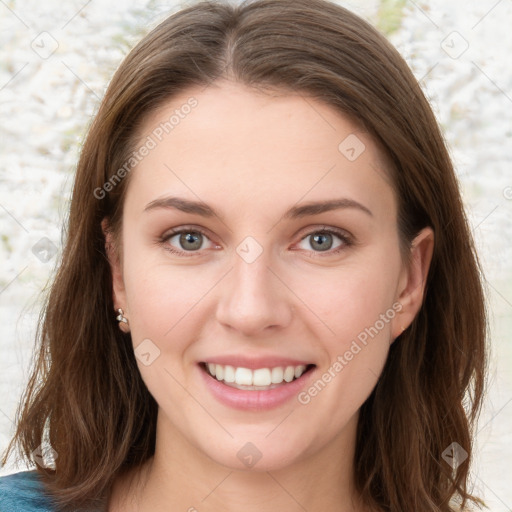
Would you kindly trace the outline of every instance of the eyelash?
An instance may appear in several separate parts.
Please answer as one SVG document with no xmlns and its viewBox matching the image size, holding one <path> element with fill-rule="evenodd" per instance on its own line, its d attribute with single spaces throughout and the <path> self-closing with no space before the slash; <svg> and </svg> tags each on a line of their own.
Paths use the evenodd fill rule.
<svg viewBox="0 0 512 512">
<path fill-rule="evenodd" d="M 329 234 L 337 236 L 343 243 L 337 248 L 333 250 L 324 251 L 311 251 L 314 256 L 312 257 L 323 257 L 336 255 L 348 247 L 354 245 L 354 242 L 350 236 L 344 231 L 333 228 L 323 227 L 324 228 L 312 230 L 299 240 L 301 241 L 314 234 Z M 176 255 L 188 257 L 201 256 L 200 251 L 181 251 L 169 245 L 168 242 L 171 238 L 178 234 L 187 233 L 198 233 L 205 237 L 209 238 L 208 234 L 203 230 L 199 228 L 185 226 L 181 228 L 173 230 L 169 232 L 158 240 L 158 243 L 166 250 Z"/>
</svg>

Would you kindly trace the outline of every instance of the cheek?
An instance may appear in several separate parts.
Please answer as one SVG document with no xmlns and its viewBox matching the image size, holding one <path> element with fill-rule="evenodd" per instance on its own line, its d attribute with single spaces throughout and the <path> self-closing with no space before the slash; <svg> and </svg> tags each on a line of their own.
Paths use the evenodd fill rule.
<svg viewBox="0 0 512 512">
<path fill-rule="evenodd" d="M 199 267 L 171 262 L 163 248 L 151 244 L 140 234 L 127 232 L 124 236 L 124 263 L 123 270 L 126 293 L 127 306 L 130 316 L 130 325 L 135 344 L 136 338 L 152 336 L 160 340 L 170 338 L 182 318 L 186 319 L 188 314 L 207 292 L 213 283 L 208 285 L 214 276 L 207 277 L 212 273 Z"/>
<path fill-rule="evenodd" d="M 308 317 L 313 318 L 324 327 L 322 338 L 329 341 L 327 345 L 336 347 L 355 338 L 366 329 L 377 324 L 378 331 L 382 331 L 385 336 L 389 335 L 391 325 L 389 321 L 394 317 L 393 305 L 396 287 L 397 270 L 385 265 L 379 266 L 374 261 L 371 265 L 349 266 L 337 269 L 322 276 L 317 273 L 303 273 L 299 276 L 290 277 L 291 287 L 303 301 L 305 307 L 304 311 L 309 310 Z M 381 315 L 385 315 L 384 325 L 381 320 Z"/>
<path fill-rule="evenodd" d="M 306 297 L 304 301 L 307 308 L 303 310 L 314 323 L 314 338 L 318 340 L 318 347 L 324 354 L 322 370 L 326 373 L 319 388 L 326 383 L 326 392 L 322 392 L 322 399 L 329 403 L 333 401 L 346 404 L 348 410 L 356 410 L 368 396 L 376 383 L 386 361 L 391 340 L 392 323 L 397 313 L 393 307 L 399 266 L 396 262 L 375 258 L 371 264 L 354 265 L 338 269 L 320 281 L 311 275 L 308 279 L 307 273 L 293 283 L 299 297 Z M 346 411 L 339 410 L 336 414 L 344 415 Z M 315 312 L 314 317 L 308 311 Z"/>
<path fill-rule="evenodd" d="M 174 423 L 178 424 L 183 420 L 182 413 L 190 402 L 190 397 L 185 390 L 190 384 L 189 380 L 191 376 L 187 366 L 190 361 L 187 350 L 193 341 L 199 338 L 204 325 L 204 311 L 201 305 L 201 300 L 212 286 L 209 277 L 178 266 L 163 265 L 159 263 L 152 264 L 147 258 L 140 259 L 133 257 L 126 260 L 126 286 L 127 298 L 130 314 L 130 325 L 132 340 L 136 355 L 141 352 L 140 347 L 150 339 L 149 351 L 157 355 L 148 366 L 144 364 L 141 358 L 137 357 L 137 363 L 143 380 L 161 408 L 167 411 L 181 411 L 180 416 L 174 418 Z"/>
<path fill-rule="evenodd" d="M 126 268 L 131 274 L 132 278 L 126 280 L 127 284 L 126 288 L 129 310 L 133 320 L 131 324 L 132 332 L 142 335 L 151 335 L 162 340 L 168 338 L 175 337 L 175 331 L 188 323 L 190 314 L 212 286 L 206 272 L 193 272 L 189 269 L 159 265 L 153 266 L 149 265 L 137 268 Z"/>
<path fill-rule="evenodd" d="M 316 380 L 299 398 L 300 403 L 315 414 L 321 423 L 328 426 L 324 434 L 335 435 L 341 424 L 345 425 L 361 406 L 371 393 L 385 364 L 390 346 L 392 321 L 397 312 L 392 308 L 394 287 L 390 279 L 377 278 L 383 269 L 359 271 L 355 268 L 345 272 L 338 272 L 321 287 L 312 287 L 313 282 L 303 281 L 298 295 L 305 294 L 307 289 L 315 290 L 309 294 L 306 305 L 319 316 L 316 322 L 315 338 L 319 341 L 319 348 L 324 354 L 323 363 Z"/>
</svg>

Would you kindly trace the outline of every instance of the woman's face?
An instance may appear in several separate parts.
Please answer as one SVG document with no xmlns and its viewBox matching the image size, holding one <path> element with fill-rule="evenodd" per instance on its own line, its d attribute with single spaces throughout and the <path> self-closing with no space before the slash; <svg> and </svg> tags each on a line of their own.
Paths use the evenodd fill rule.
<svg viewBox="0 0 512 512">
<path fill-rule="evenodd" d="M 197 87 L 175 97 L 146 120 L 140 132 L 138 163 L 131 173 L 123 214 L 121 265 L 113 261 L 115 304 L 126 312 L 141 375 L 159 406 L 159 438 L 188 447 L 218 463 L 234 468 L 277 469 L 333 448 L 353 446 L 358 411 L 375 386 L 393 340 L 408 326 L 420 306 L 424 267 L 420 254 L 410 269 L 401 262 L 397 224 L 397 203 L 380 154 L 369 136 L 330 107 L 299 94 L 263 95 L 235 83 L 220 81 L 204 89 Z M 251 382 L 261 389 L 243 389 Z M 215 378 L 207 374 L 207 367 L 216 372 Z"/>
</svg>

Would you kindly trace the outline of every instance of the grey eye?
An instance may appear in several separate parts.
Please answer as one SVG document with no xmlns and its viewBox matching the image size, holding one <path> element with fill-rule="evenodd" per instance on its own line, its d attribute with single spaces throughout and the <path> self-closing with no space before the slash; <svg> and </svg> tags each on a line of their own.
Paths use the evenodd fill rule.
<svg viewBox="0 0 512 512">
<path fill-rule="evenodd" d="M 179 236 L 178 242 L 179 244 L 178 249 L 189 251 L 194 251 L 202 248 L 204 236 L 200 233 L 196 231 L 182 231 L 184 232 L 177 233 L 168 239 L 171 244 L 171 240 Z"/>
<path fill-rule="evenodd" d="M 342 236 L 326 231 L 322 231 L 320 230 L 309 234 L 302 239 L 299 245 L 301 249 L 309 250 L 313 250 L 316 252 L 323 252 L 338 248 L 343 245 L 345 241 Z M 336 237 L 339 241 L 338 244 L 334 246 Z M 307 244 L 307 246 L 302 246 L 301 248 L 300 244 Z"/>
<path fill-rule="evenodd" d="M 321 251 L 329 250 L 333 244 L 332 238 L 333 238 L 331 234 L 317 234 L 313 235 L 309 235 L 312 241 L 311 246 Z"/>
</svg>

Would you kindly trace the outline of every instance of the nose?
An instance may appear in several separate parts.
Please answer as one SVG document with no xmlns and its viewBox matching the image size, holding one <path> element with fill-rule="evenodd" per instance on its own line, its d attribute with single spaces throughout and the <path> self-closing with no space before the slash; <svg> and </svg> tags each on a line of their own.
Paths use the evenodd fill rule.
<svg viewBox="0 0 512 512">
<path fill-rule="evenodd" d="M 233 259 L 233 268 L 223 281 L 216 313 L 217 321 L 225 327 L 235 330 L 246 336 L 261 335 L 268 331 L 285 328 L 292 322 L 293 295 L 284 283 L 276 270 L 271 267 L 271 263 L 267 255 L 268 251 L 264 251 L 255 261 L 248 262 L 235 253 Z"/>
</svg>

